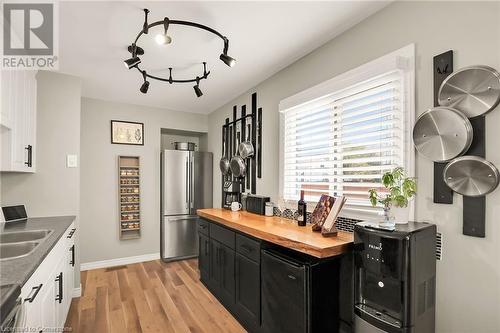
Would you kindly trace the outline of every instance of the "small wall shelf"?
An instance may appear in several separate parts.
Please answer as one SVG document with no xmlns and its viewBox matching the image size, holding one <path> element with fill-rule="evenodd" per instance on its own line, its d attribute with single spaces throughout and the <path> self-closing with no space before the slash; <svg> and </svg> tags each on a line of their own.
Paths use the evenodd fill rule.
<svg viewBox="0 0 500 333">
<path fill-rule="evenodd" d="M 136 156 L 118 156 L 118 174 L 119 188 L 118 192 L 119 210 L 119 232 L 121 240 L 140 238 L 141 234 L 140 196 L 140 157 Z"/>
</svg>

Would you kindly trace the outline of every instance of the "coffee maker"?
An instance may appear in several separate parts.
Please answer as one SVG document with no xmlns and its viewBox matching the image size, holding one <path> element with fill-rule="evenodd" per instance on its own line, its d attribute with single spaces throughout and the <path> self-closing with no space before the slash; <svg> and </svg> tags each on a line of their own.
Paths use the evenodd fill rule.
<svg viewBox="0 0 500 333">
<path fill-rule="evenodd" d="M 354 286 L 355 290 L 354 311 L 354 333 L 361 333 L 431 333 L 435 331 L 436 260 L 436 226 L 429 223 L 410 222 L 406 224 L 398 224 L 393 231 L 378 229 L 376 225 L 368 223 L 358 223 L 354 230 Z"/>
</svg>

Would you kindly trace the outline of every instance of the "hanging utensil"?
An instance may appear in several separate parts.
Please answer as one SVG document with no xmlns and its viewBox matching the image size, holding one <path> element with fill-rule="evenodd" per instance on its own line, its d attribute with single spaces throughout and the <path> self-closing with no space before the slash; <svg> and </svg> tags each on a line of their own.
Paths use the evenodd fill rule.
<svg viewBox="0 0 500 333">
<path fill-rule="evenodd" d="M 462 156 L 451 161 L 444 169 L 443 175 L 445 183 L 454 191 L 465 196 L 469 196 L 474 197 L 483 196 L 495 190 L 499 183 L 499 171 L 493 164 L 481 157 L 475 156 Z"/>
<path fill-rule="evenodd" d="M 445 162 L 462 155 L 468 150 L 472 142 L 473 136 L 473 131 L 472 126 L 468 118 L 462 113 L 455 109 L 447 107 L 436 107 L 426 111 L 419 116 L 413 128 L 413 139 L 416 149 L 424 156 L 436 162 Z"/>
<path fill-rule="evenodd" d="M 230 162 L 228 158 L 226 156 L 226 142 L 224 139 L 223 146 L 223 157 L 221 158 L 219 163 L 220 169 L 223 175 L 228 175 L 230 172 Z"/>
<path fill-rule="evenodd" d="M 240 143 L 238 147 L 239 155 L 244 159 L 251 157 L 254 155 L 254 147 L 251 141 L 250 136 L 251 129 L 251 125 L 249 123 L 247 133 L 248 133 L 247 137 L 247 141 Z"/>
<path fill-rule="evenodd" d="M 244 159 L 240 156 L 239 157 L 239 152 L 238 150 L 237 155 L 233 156 L 230 163 L 230 167 L 232 174 L 236 177 L 245 177 L 246 173 L 246 167 Z M 240 140 L 239 134 L 239 132 L 237 138 L 238 144 Z"/>
<path fill-rule="evenodd" d="M 452 107 L 462 112 L 470 118 L 484 114 L 495 108 L 500 103 L 500 74 L 493 68 L 486 66 L 471 66 L 459 70 L 449 75 L 441 84 L 438 94 L 438 101 L 440 105 L 445 106 Z"/>
</svg>

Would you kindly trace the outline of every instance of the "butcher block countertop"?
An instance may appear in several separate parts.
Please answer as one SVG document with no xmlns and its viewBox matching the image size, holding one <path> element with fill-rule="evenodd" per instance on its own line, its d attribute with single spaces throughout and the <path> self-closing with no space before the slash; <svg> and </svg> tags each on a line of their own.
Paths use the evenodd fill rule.
<svg viewBox="0 0 500 333">
<path fill-rule="evenodd" d="M 351 250 L 353 242 L 353 233 L 339 231 L 337 237 L 324 237 L 318 232 L 313 232 L 309 223 L 306 227 L 301 227 L 287 219 L 276 217 L 269 217 L 255 214 L 244 211 L 233 212 L 222 208 L 214 208 L 210 209 L 200 209 L 196 211 L 199 216 L 215 222 L 240 232 L 247 234 L 256 238 L 320 258 L 325 258 L 340 255 Z"/>
</svg>

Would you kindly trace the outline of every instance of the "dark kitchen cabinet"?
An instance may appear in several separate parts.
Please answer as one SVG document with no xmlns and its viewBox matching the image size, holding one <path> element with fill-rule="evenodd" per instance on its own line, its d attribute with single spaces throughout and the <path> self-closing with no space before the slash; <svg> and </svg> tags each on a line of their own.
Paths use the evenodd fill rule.
<svg viewBox="0 0 500 333">
<path fill-rule="evenodd" d="M 339 273 L 342 267 L 340 257 L 321 259 L 316 258 L 264 242 L 215 222 L 203 220 L 199 227 L 199 242 L 200 248 L 199 261 L 200 279 L 215 296 L 249 333 L 298 333 L 349 332 L 352 319 L 351 286 L 344 285 L 339 279 Z M 352 272 L 351 260 L 344 268 L 345 272 Z M 346 315 L 341 319 L 339 314 L 344 303 Z M 339 294 L 341 288 L 346 297 L 340 301 Z M 352 279 L 351 273 L 346 273 L 347 281 Z M 341 329 L 342 322 L 345 327 Z"/>
<path fill-rule="evenodd" d="M 221 280 L 220 291 L 222 300 L 227 304 L 231 306 L 234 304 L 235 296 L 235 272 L 234 268 L 235 254 L 234 250 L 231 249 L 222 244 L 220 245 L 219 254 L 220 257 L 219 264 L 221 272 Z"/>
<path fill-rule="evenodd" d="M 260 325 L 260 265 L 244 256 L 238 253 L 237 252 L 235 263 L 235 277 L 236 281 L 235 298 L 235 312 L 245 327 L 254 328 L 248 330 L 252 331 L 256 330 Z"/>
<path fill-rule="evenodd" d="M 249 332 L 259 332 L 260 326 L 260 242 L 215 223 L 200 219 L 202 221 L 199 226 L 199 261 L 200 279 L 207 287 Z"/>
<path fill-rule="evenodd" d="M 231 307 L 234 305 L 235 295 L 235 274 L 234 269 L 235 251 L 222 244 L 212 239 L 210 241 L 212 253 L 210 257 L 210 280 L 208 284 L 212 287 L 213 291 L 225 305 Z"/>
<path fill-rule="evenodd" d="M 220 250 L 220 243 L 214 240 L 210 239 L 209 242 L 209 250 L 210 254 L 209 263 L 210 261 L 209 279 L 207 284 L 209 285 L 212 292 L 217 296 L 220 294 L 221 276 L 221 271 L 219 262 L 220 258 L 219 252 Z"/>
<path fill-rule="evenodd" d="M 203 282 L 207 283 L 209 281 L 210 265 L 210 244 L 208 236 L 201 233 L 200 232 L 198 236 L 199 242 L 199 264 L 200 278 Z"/>
</svg>

